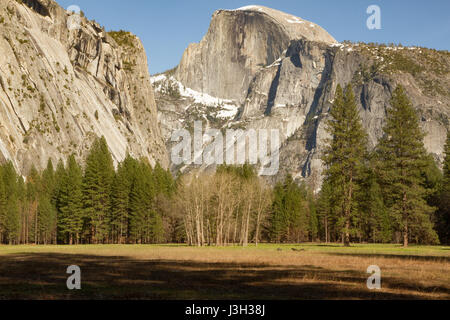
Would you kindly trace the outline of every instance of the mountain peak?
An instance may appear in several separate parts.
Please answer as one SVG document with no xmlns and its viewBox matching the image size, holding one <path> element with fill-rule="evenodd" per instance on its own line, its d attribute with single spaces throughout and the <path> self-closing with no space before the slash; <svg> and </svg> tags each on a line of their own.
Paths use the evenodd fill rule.
<svg viewBox="0 0 450 320">
<path fill-rule="evenodd" d="M 292 39 L 299 39 L 303 38 L 307 40 L 329 43 L 335 43 L 337 42 L 328 32 L 318 25 L 312 22 L 303 19 L 294 15 L 283 12 L 278 10 L 263 6 L 257 5 L 249 5 L 247 6 L 241 7 L 234 10 L 221 10 L 223 11 L 248 13 L 255 14 L 262 14 L 268 16 L 284 27 L 286 31 Z"/>
<path fill-rule="evenodd" d="M 334 38 L 318 25 L 292 15 L 273 9 L 262 6 L 251 5 L 232 10 L 218 10 L 213 14 L 209 30 L 200 43 L 191 44 L 185 52 L 174 77 L 190 89 L 224 99 L 230 99 L 242 102 L 247 93 L 248 87 L 254 76 L 262 67 L 271 65 L 285 54 L 292 41 L 301 40 L 326 44 L 327 45 L 337 43 Z"/>
</svg>

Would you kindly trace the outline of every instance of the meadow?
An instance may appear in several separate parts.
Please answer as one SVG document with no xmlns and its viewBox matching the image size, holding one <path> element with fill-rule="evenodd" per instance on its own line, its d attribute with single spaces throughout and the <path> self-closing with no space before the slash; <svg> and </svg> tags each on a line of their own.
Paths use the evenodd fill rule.
<svg viewBox="0 0 450 320">
<path fill-rule="evenodd" d="M 289 300 L 318 299 L 450 299 L 450 246 L 411 246 L 406 248 L 396 245 L 356 244 L 347 249 L 340 244 L 278 244 L 261 244 L 257 247 L 253 245 L 244 248 L 236 246 L 224 247 L 190 247 L 182 245 L 96 245 L 62 246 L 0 246 L 0 299 L 155 299 L 159 300 L 174 299 L 231 299 L 254 300 L 276 299 Z M 78 265 L 81 269 L 81 290 L 68 290 L 66 286 L 66 268 L 71 265 Z M 365 284 L 369 275 L 366 271 L 369 265 L 377 265 L 381 268 L 382 288 L 378 290 L 369 290 Z"/>
</svg>

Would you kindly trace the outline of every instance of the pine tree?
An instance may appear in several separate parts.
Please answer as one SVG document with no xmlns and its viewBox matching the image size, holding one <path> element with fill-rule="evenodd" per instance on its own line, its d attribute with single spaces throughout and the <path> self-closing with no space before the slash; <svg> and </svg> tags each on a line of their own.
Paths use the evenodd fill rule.
<svg viewBox="0 0 450 320">
<path fill-rule="evenodd" d="M 114 177 L 112 185 L 112 206 L 110 222 L 111 231 L 113 235 L 113 239 L 115 238 L 118 243 L 124 243 L 128 237 L 129 233 L 129 228 L 128 228 L 130 213 L 130 199 L 132 187 L 135 181 L 137 173 L 138 162 L 129 155 L 127 155 L 123 162 L 118 165 L 117 171 Z"/>
<path fill-rule="evenodd" d="M 39 230 L 38 228 L 40 242 L 44 244 L 52 243 L 53 236 L 56 226 L 56 210 L 47 194 L 43 194 L 39 199 L 38 210 Z"/>
<path fill-rule="evenodd" d="M 336 225 L 336 220 L 337 212 L 339 208 L 335 205 L 334 196 L 334 191 L 332 186 L 328 179 L 324 179 L 320 193 L 317 202 L 317 213 L 320 224 L 320 231 L 326 243 L 332 241 L 334 234 L 334 230 L 333 230 Z"/>
<path fill-rule="evenodd" d="M 382 190 L 377 180 L 377 176 L 372 166 L 367 166 L 363 172 L 359 191 L 357 195 L 359 214 L 358 220 L 360 227 L 361 236 L 368 241 L 371 241 L 375 243 L 380 242 L 386 243 L 391 241 L 393 236 L 392 225 L 388 212 L 384 204 Z"/>
<path fill-rule="evenodd" d="M 64 162 L 60 159 L 57 165 L 54 176 L 54 186 L 53 191 L 51 197 L 51 201 L 52 205 L 56 208 L 56 219 L 55 223 L 56 227 L 54 234 L 54 243 L 58 243 L 58 239 L 65 241 L 62 239 L 60 239 L 61 232 L 60 231 L 60 227 L 61 223 L 60 220 L 62 216 L 61 208 L 63 204 L 62 205 L 61 199 L 62 201 L 61 192 L 63 183 L 66 175 L 66 171 L 64 166 Z"/>
<path fill-rule="evenodd" d="M 6 209 L 3 215 L 3 227 L 4 235 L 6 242 L 10 244 L 14 244 L 18 243 L 20 230 L 20 222 L 18 196 L 18 182 L 19 178 L 14 168 L 13 164 L 9 160 L 3 167 L 2 173 L 3 183 L 5 187 L 6 191 Z"/>
<path fill-rule="evenodd" d="M 317 240 L 319 229 L 319 222 L 317 212 L 316 200 L 313 193 L 309 189 L 308 191 L 308 196 L 307 196 L 309 215 L 310 219 L 309 224 L 310 240 L 314 242 L 315 241 Z"/>
<path fill-rule="evenodd" d="M 174 181 L 173 183 L 172 175 L 167 171 L 163 169 L 159 163 L 157 163 L 154 168 L 153 171 L 154 181 L 157 192 L 166 195 L 170 195 L 174 190 Z"/>
<path fill-rule="evenodd" d="M 6 219 L 7 203 L 7 199 L 6 188 L 3 177 L 3 169 L 1 165 L 0 166 L 0 244 L 4 242 L 3 236 L 5 235 L 6 231 Z"/>
<path fill-rule="evenodd" d="M 111 206 L 111 187 L 114 176 L 114 169 L 112 157 L 107 144 L 106 139 L 103 137 L 94 141 L 86 161 L 86 165 L 85 174 L 83 180 L 83 196 L 85 212 L 87 219 L 87 223 L 90 229 L 91 237 L 93 243 L 102 243 L 106 241 L 108 236 L 109 223 L 108 219 Z"/>
<path fill-rule="evenodd" d="M 398 230 L 403 233 L 403 245 L 407 247 L 412 233 L 424 241 L 434 243 L 438 241 L 437 236 L 432 227 L 430 216 L 435 210 L 425 202 L 426 193 L 424 188 L 422 173 L 426 165 L 426 153 L 423 143 L 424 133 L 420 130 L 418 116 L 400 84 L 395 90 L 391 102 L 392 107 L 388 111 L 387 122 L 384 128 L 384 135 L 381 139 L 378 146 L 378 171 L 382 184 L 385 202 L 396 224 Z"/>
<path fill-rule="evenodd" d="M 327 139 L 328 145 L 325 150 L 322 159 L 326 167 L 324 174 L 329 183 L 333 186 L 334 197 L 333 201 L 341 207 L 340 214 L 340 221 L 343 225 L 344 245 L 350 246 L 351 223 L 355 209 L 354 195 L 357 190 L 357 184 L 363 164 L 363 160 L 366 152 L 366 134 L 363 128 L 351 85 L 346 86 L 345 94 L 342 89 L 338 84 L 336 91 L 334 102 L 330 112 L 332 118 L 327 124 L 327 131 L 331 135 L 331 139 Z"/>
<path fill-rule="evenodd" d="M 444 149 L 444 154 L 445 156 L 443 166 L 443 178 L 441 186 L 439 204 L 438 227 L 441 242 L 446 243 L 450 243 L 450 130 L 447 135 L 446 143 Z"/>
<path fill-rule="evenodd" d="M 285 201 L 288 219 L 289 219 L 289 231 L 288 229 L 289 240 L 297 243 L 308 240 L 309 236 L 311 219 L 307 199 L 307 191 L 305 185 L 302 183 L 299 187 L 292 178 L 286 190 L 286 196 Z"/>
<path fill-rule="evenodd" d="M 150 242 L 152 233 L 151 230 L 154 219 L 154 210 L 153 203 L 156 193 L 155 191 L 154 178 L 152 174 L 152 170 L 149 164 L 141 161 L 137 169 L 137 173 L 131 189 L 130 200 L 130 222 L 129 226 L 131 239 L 135 242 L 142 243 Z"/>
<path fill-rule="evenodd" d="M 42 191 L 40 177 L 38 172 L 33 165 L 27 178 L 26 185 L 27 211 L 27 219 L 28 223 L 26 224 L 30 232 L 28 240 L 34 242 L 34 244 L 38 244 L 39 240 L 39 227 L 38 204 L 39 204 L 38 199 Z"/>
<path fill-rule="evenodd" d="M 28 213 L 28 209 L 26 195 L 26 185 L 23 177 L 19 175 L 17 178 L 17 184 L 16 188 L 17 198 L 17 206 L 19 223 L 21 227 L 19 227 L 20 231 L 19 232 L 19 243 L 28 243 L 28 238 L 26 237 L 30 231 L 24 228 L 24 221 L 26 218 Z"/>
<path fill-rule="evenodd" d="M 271 227 L 270 233 L 272 240 L 277 242 L 286 241 L 298 241 L 305 239 L 310 229 L 310 219 L 308 207 L 308 203 L 306 200 L 306 191 L 304 186 L 300 187 L 296 184 L 291 175 L 287 175 L 284 182 L 277 184 L 274 190 L 274 200 L 272 208 Z"/>
<path fill-rule="evenodd" d="M 49 159 L 47 165 L 46 169 L 42 172 L 42 176 L 41 181 L 42 191 L 39 197 L 38 214 L 38 220 L 40 221 L 39 232 L 39 237 L 44 244 L 50 243 L 53 241 L 56 231 L 56 227 L 57 213 L 55 204 L 53 201 L 53 196 L 56 188 L 55 183 L 55 174 L 53 166 L 51 159 Z"/>
<path fill-rule="evenodd" d="M 83 224 L 82 195 L 82 173 L 81 169 L 77 163 L 74 155 L 71 155 L 67 162 L 67 168 L 61 182 L 59 193 L 58 208 L 59 206 L 60 216 L 58 220 L 58 227 L 62 240 L 69 243 L 71 245 L 79 242 Z"/>
<path fill-rule="evenodd" d="M 50 196 L 54 193 L 55 185 L 56 181 L 55 180 L 55 173 L 52 161 L 50 158 L 47 163 L 47 167 L 46 168 L 42 173 L 42 180 L 41 178 L 42 184 L 42 192 Z"/>
<path fill-rule="evenodd" d="M 273 203 L 271 219 L 270 228 L 270 236 L 271 240 L 277 242 L 277 243 L 281 242 L 282 237 L 286 228 L 287 223 L 285 218 L 283 209 L 284 203 L 284 190 L 282 184 L 278 183 L 274 189 L 274 199 Z"/>
<path fill-rule="evenodd" d="M 153 211 L 152 210 L 150 217 L 150 242 L 155 243 L 160 243 L 163 241 L 164 237 L 164 232 L 163 221 L 161 217 L 157 212 Z"/>
</svg>

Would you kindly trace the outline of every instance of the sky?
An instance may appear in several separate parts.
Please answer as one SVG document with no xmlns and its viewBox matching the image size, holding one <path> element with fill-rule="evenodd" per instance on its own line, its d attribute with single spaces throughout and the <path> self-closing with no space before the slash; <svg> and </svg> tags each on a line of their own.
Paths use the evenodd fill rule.
<svg viewBox="0 0 450 320">
<path fill-rule="evenodd" d="M 78 5 L 88 18 L 95 20 L 107 30 L 127 30 L 135 34 L 142 40 L 149 59 L 149 71 L 153 74 L 165 71 L 178 65 L 184 51 L 189 43 L 200 41 L 207 31 L 214 11 L 220 9 L 233 9 L 249 5 L 261 5 L 277 9 L 315 23 L 324 28 L 338 41 L 348 40 L 353 41 L 388 43 L 426 47 L 450 51 L 450 0 L 444 0 L 291 0 L 139 0 L 56 0 L 62 7 L 67 8 L 71 5 Z M 365 24 L 370 15 L 366 12 L 369 5 L 378 5 L 381 10 L 381 29 L 369 30 Z"/>
</svg>

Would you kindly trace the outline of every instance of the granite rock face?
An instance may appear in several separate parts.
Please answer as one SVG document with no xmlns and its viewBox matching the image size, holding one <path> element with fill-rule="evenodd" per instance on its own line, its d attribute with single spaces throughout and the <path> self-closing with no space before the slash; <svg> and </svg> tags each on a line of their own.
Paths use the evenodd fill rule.
<svg viewBox="0 0 450 320">
<path fill-rule="evenodd" d="M 175 78 L 191 89 L 209 94 L 215 97 L 242 101 L 246 96 L 248 87 L 253 78 L 261 67 L 270 65 L 281 56 L 288 46 L 291 40 L 304 39 L 332 43 L 336 42 L 327 32 L 317 25 L 310 22 L 288 14 L 262 6 L 249 6 L 234 10 L 219 10 L 214 13 L 208 32 L 200 43 L 191 44 L 185 52 L 175 74 Z"/>
<path fill-rule="evenodd" d="M 263 7 L 252 6 L 230 11 L 221 10 L 214 13 L 208 33 L 199 44 L 190 45 L 175 71 L 171 81 L 178 81 L 179 88 L 192 88 L 199 95 L 203 94 L 232 101 L 240 111 L 223 123 L 204 107 L 204 113 L 194 118 L 192 110 L 193 102 L 185 97 L 168 99 L 163 93 L 157 91 L 156 100 L 164 107 L 159 110 L 159 118 L 168 139 L 175 119 L 177 128 L 187 125 L 194 120 L 208 119 L 207 125 L 221 129 L 230 128 L 279 129 L 281 134 L 280 171 L 272 180 L 277 181 L 289 173 L 299 180 L 308 179 L 319 190 L 321 182 L 322 163 L 320 159 L 326 136 L 325 125 L 337 85 L 344 86 L 351 82 L 355 92 L 363 124 L 368 133 L 370 146 L 374 147 L 381 136 L 393 91 L 398 84 L 403 85 L 421 119 L 421 126 L 427 135 L 424 141 L 426 149 L 433 154 L 439 164 L 443 159 L 443 148 L 449 127 L 450 105 L 450 52 L 422 48 L 368 44 L 337 43 L 327 32 L 315 25 L 298 18 Z"/>
<path fill-rule="evenodd" d="M 121 161 L 127 152 L 136 157 L 145 157 L 153 164 L 159 161 L 163 166 L 168 166 L 168 159 L 157 121 L 157 111 L 149 75 L 145 51 L 139 39 L 128 32 L 108 33 L 96 23 L 80 17 L 80 28 L 70 29 L 67 21 L 74 18 L 74 14 L 63 9 L 52 0 L 28 0 L 20 2 L 11 0 L 0 0 L 0 110 L 0 160 L 12 160 L 17 169 L 25 175 L 33 163 L 38 168 L 44 167 L 49 157 L 55 162 L 73 153 L 80 159 L 84 158 L 94 137 L 105 136 L 111 150 L 115 162 Z"/>
</svg>

